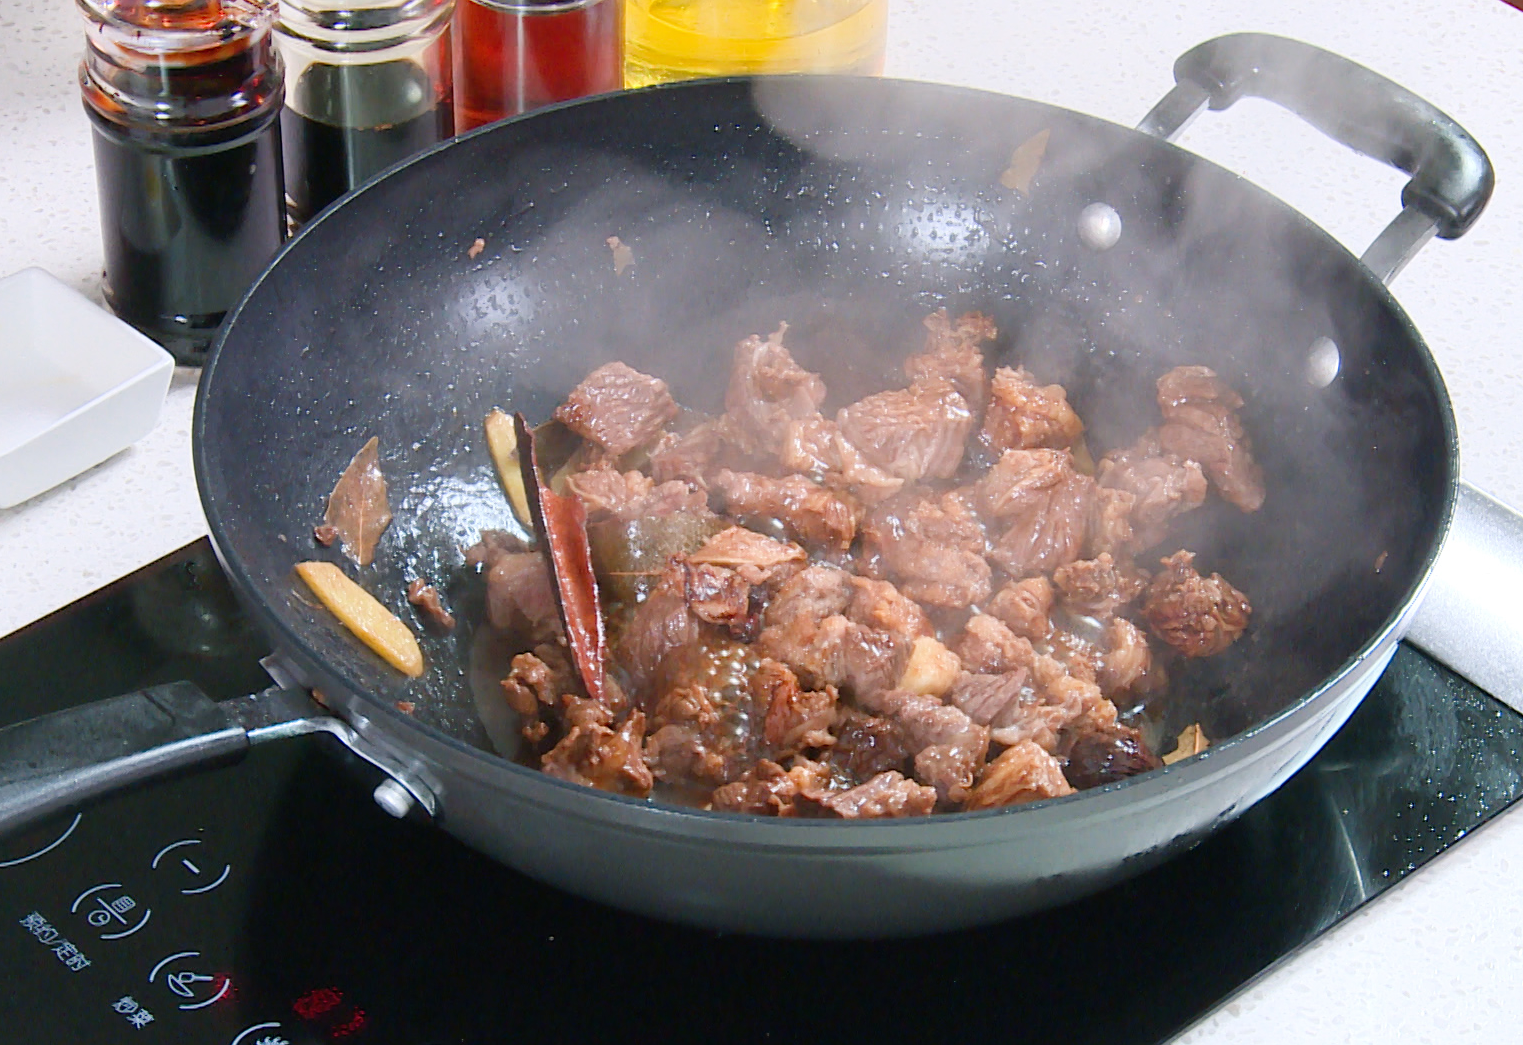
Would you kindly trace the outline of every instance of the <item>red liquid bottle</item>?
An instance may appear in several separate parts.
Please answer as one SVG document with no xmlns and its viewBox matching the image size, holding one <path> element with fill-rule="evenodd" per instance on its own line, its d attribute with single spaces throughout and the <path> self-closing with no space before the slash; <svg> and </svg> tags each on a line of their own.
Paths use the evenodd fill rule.
<svg viewBox="0 0 1523 1045">
<path fill-rule="evenodd" d="M 463 131 L 551 103 L 618 89 L 622 86 L 624 0 L 459 0 L 455 17 L 454 44 L 457 131 Z"/>
</svg>

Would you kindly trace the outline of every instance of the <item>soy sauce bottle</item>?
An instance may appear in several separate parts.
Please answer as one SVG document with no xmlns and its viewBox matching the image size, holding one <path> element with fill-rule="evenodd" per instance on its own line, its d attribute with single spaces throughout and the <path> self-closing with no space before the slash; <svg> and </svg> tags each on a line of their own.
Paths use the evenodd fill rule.
<svg viewBox="0 0 1523 1045">
<path fill-rule="evenodd" d="M 283 68 L 272 38 L 276 0 L 77 0 L 86 22 L 87 46 L 79 72 L 84 104 L 92 124 L 105 258 L 105 295 L 115 313 L 166 347 L 181 364 L 201 364 L 222 320 L 283 243 L 286 231 L 278 114 L 283 100 Z"/>
<path fill-rule="evenodd" d="M 331 202 L 392 165 L 454 134 L 452 78 L 448 30 L 455 0 L 281 0 L 277 37 L 288 71 L 286 103 L 282 116 L 286 189 L 293 223 L 304 224 Z"/>
</svg>

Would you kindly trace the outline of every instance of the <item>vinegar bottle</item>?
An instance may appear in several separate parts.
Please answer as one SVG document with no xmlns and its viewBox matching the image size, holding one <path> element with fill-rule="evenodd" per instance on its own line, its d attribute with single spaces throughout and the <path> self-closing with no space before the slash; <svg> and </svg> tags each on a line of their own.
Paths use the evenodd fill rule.
<svg viewBox="0 0 1523 1045">
<path fill-rule="evenodd" d="M 165 346 L 181 364 L 200 364 L 222 320 L 282 244 L 286 229 L 278 115 L 283 99 L 283 70 L 272 39 L 276 0 L 77 0 L 86 22 L 87 44 L 79 75 L 84 104 L 92 125 L 105 259 L 105 296 L 116 314 Z"/>
</svg>

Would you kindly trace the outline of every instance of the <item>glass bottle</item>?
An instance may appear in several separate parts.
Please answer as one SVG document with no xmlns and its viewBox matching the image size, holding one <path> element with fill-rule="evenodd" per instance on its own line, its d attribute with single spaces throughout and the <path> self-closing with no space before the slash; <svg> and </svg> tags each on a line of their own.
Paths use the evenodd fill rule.
<svg viewBox="0 0 1523 1045">
<path fill-rule="evenodd" d="M 278 114 L 282 101 L 283 66 L 271 40 L 276 0 L 76 0 L 85 19 L 87 43 L 79 74 L 84 104 L 92 125 L 105 259 L 105 296 L 117 314 L 165 346 L 181 364 L 200 364 L 222 320 L 285 240 L 285 223 Z"/>
<path fill-rule="evenodd" d="M 622 86 L 625 0 L 460 0 L 456 13 L 454 55 L 458 94 L 457 122 L 460 132 L 555 102 L 618 89 Z"/>
<path fill-rule="evenodd" d="M 632 88 L 687 78 L 744 74 L 828 73 L 879 74 L 883 68 L 889 0 L 627 0 L 624 86 Z"/>
<path fill-rule="evenodd" d="M 287 93 L 282 117 L 286 188 L 293 222 L 303 224 L 340 196 L 396 163 L 454 134 L 452 78 L 448 29 L 455 0 L 281 0 L 277 39 L 287 67 Z"/>
</svg>

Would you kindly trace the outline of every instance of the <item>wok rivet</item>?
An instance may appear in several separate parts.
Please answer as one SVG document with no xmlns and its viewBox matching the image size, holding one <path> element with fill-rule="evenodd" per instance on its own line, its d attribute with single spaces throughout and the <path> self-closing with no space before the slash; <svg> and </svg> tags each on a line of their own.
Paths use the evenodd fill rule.
<svg viewBox="0 0 1523 1045">
<path fill-rule="evenodd" d="M 391 816 L 400 819 L 407 815 L 415 803 L 415 799 L 405 787 L 393 779 L 385 779 L 373 790 L 373 797 L 378 806 Z"/>
<path fill-rule="evenodd" d="M 1320 337 L 1312 345 L 1308 353 L 1305 372 L 1306 379 L 1313 387 L 1322 388 L 1329 386 L 1338 375 L 1341 361 L 1338 346 L 1330 338 Z"/>
<path fill-rule="evenodd" d="M 1122 223 L 1119 213 L 1111 206 L 1102 202 L 1095 202 L 1084 207 L 1079 216 L 1078 230 L 1081 241 L 1086 245 L 1098 251 L 1109 250 L 1118 243 L 1122 230 Z"/>
</svg>

